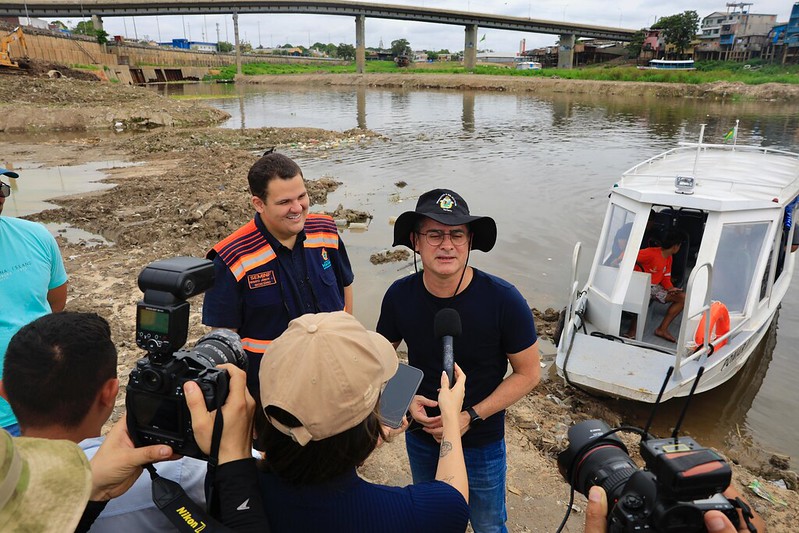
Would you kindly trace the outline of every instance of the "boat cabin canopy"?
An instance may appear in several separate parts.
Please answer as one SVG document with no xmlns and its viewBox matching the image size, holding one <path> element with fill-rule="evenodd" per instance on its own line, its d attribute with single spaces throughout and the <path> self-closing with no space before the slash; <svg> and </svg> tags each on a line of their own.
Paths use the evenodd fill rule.
<svg viewBox="0 0 799 533">
<path fill-rule="evenodd" d="M 720 158 L 717 152 L 698 152 L 695 148 L 674 150 L 643 163 L 626 172 L 611 192 L 609 204 L 587 286 L 586 321 L 601 333 L 617 336 L 625 333 L 633 315 L 637 317 L 636 339 L 675 351 L 675 345 L 646 333 L 654 329 L 655 318 L 646 323 L 650 305 L 650 274 L 636 270 L 637 255 L 643 248 L 658 247 L 668 231 L 677 230 L 681 235 L 681 248 L 672 258 L 672 284 L 684 289 L 690 274 L 699 265 L 709 264 L 713 268 L 698 271 L 686 303 L 688 340 L 693 340 L 708 287 L 710 300 L 724 302 L 729 312 L 733 326 L 769 304 L 773 288 L 786 289 L 792 273 L 794 260 L 790 245 L 793 233 L 794 198 L 799 194 L 799 158 L 783 158 L 775 165 L 772 157 L 765 179 L 751 180 L 747 176 L 764 176 L 761 152 L 741 150 L 741 156 Z M 692 190 L 677 192 L 676 180 L 680 177 L 694 178 Z"/>
</svg>

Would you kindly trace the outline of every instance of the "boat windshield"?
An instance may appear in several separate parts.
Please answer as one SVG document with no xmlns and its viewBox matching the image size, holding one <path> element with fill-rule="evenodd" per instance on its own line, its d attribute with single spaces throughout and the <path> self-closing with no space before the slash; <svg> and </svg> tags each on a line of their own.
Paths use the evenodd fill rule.
<svg viewBox="0 0 799 533">
<path fill-rule="evenodd" d="M 762 251 L 769 226 L 769 222 L 760 222 L 724 224 L 714 263 L 711 293 L 711 299 L 725 304 L 730 312 L 743 312 L 752 283 L 756 265 Z"/>
<path fill-rule="evenodd" d="M 612 210 L 610 221 L 604 241 L 604 247 L 602 255 L 602 264 L 608 266 L 619 268 L 619 264 L 623 258 L 627 245 L 635 216 L 634 213 L 615 204 Z"/>
</svg>

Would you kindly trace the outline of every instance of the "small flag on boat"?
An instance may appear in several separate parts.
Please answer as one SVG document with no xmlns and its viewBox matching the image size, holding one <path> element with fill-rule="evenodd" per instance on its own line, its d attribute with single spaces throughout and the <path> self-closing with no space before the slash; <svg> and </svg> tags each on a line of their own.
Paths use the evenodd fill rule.
<svg viewBox="0 0 799 533">
<path fill-rule="evenodd" d="M 735 132 L 735 128 L 731 128 L 724 136 L 724 141 L 728 141 L 734 137 Z"/>
</svg>

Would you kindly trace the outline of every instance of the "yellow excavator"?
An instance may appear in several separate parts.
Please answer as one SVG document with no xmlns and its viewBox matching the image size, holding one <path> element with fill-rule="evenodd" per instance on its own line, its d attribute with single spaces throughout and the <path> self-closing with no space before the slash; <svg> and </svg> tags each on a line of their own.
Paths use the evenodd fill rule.
<svg viewBox="0 0 799 533">
<path fill-rule="evenodd" d="M 19 68 L 19 63 L 11 59 L 10 51 L 12 43 L 18 42 L 17 43 L 27 58 L 28 52 L 23 33 L 21 27 L 17 27 L 9 34 L 0 37 L 0 67 Z"/>
</svg>

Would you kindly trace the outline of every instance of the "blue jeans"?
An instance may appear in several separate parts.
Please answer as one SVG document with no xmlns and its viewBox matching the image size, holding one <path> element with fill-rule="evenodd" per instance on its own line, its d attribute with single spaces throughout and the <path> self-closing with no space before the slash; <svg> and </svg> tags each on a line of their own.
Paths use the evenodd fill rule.
<svg viewBox="0 0 799 533">
<path fill-rule="evenodd" d="M 504 438 L 478 448 L 463 448 L 468 478 L 469 492 L 470 520 L 475 533 L 507 533 L 506 525 L 507 515 L 505 496 L 506 484 L 506 450 Z M 411 433 L 406 433 L 406 446 L 414 484 L 434 480 L 440 451 L 438 445 L 432 445 Z"/>
<path fill-rule="evenodd" d="M 16 423 L 2 428 L 6 431 L 13 437 L 17 437 L 21 436 L 21 432 L 20 427 L 18 423 Z"/>
</svg>

